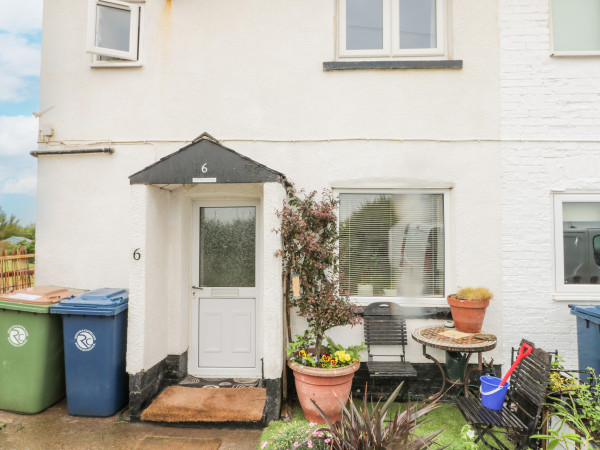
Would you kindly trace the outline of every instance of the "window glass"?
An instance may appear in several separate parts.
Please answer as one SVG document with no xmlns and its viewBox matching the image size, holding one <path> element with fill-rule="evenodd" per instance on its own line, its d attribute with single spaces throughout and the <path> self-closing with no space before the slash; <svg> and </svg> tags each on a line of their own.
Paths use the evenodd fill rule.
<svg viewBox="0 0 600 450">
<path fill-rule="evenodd" d="M 340 198 L 340 263 L 343 274 L 342 287 L 352 295 L 359 296 L 444 297 L 444 203 L 443 194 L 369 194 L 341 193 Z"/>
<path fill-rule="evenodd" d="M 349 50 L 378 49 L 383 49 L 383 0 L 346 0 L 346 47 Z"/>
<path fill-rule="evenodd" d="M 564 281 L 564 285 L 581 284 L 600 284 L 600 203 L 592 202 L 564 202 L 562 206 L 563 224 L 563 243 Z"/>
<path fill-rule="evenodd" d="M 96 46 L 116 50 L 128 52 L 130 41 L 130 29 L 131 11 L 129 10 L 99 4 L 97 5 L 96 42 Z"/>
<path fill-rule="evenodd" d="M 552 0 L 552 31 L 554 43 L 554 50 L 558 52 L 581 51 L 600 51 L 600 0 Z"/>
<path fill-rule="evenodd" d="M 255 287 L 255 230 L 256 216 L 255 207 L 223 207 L 213 208 L 205 207 L 200 209 L 200 285 L 211 287 Z"/>
<path fill-rule="evenodd" d="M 597 266 L 600 266 L 600 235 L 595 235 L 593 238 L 593 246 L 594 260 Z"/>
<path fill-rule="evenodd" d="M 400 2 L 399 13 L 399 20 L 400 48 L 405 49 L 432 48 L 436 48 L 437 44 L 436 29 L 436 0 L 396 0 Z"/>
</svg>

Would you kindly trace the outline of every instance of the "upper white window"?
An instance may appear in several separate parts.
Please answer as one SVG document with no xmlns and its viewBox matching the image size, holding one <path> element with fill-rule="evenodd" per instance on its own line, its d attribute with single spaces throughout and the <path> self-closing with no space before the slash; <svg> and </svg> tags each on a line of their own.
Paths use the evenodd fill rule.
<svg viewBox="0 0 600 450">
<path fill-rule="evenodd" d="M 384 58 L 426 56 L 443 56 L 445 52 L 445 0 L 339 0 L 338 41 L 339 57 L 367 57 Z"/>
<path fill-rule="evenodd" d="M 97 60 L 112 61 L 118 60 L 135 61 L 139 60 L 140 24 L 140 5 L 116 0 L 89 0 L 88 11 L 87 51 L 95 55 Z"/>
<path fill-rule="evenodd" d="M 342 287 L 352 296 L 368 303 L 376 297 L 393 297 L 411 300 L 427 298 L 432 300 L 445 298 L 445 288 L 447 284 L 447 191 L 416 190 L 366 191 L 342 190 L 339 197 L 340 267 L 342 274 Z"/>
<path fill-rule="evenodd" d="M 553 54 L 558 56 L 581 55 L 600 55 L 600 0 L 551 0 Z"/>
<path fill-rule="evenodd" d="M 554 198 L 555 222 L 555 270 L 556 290 L 557 294 L 600 294 L 600 194 L 557 194 Z"/>
</svg>

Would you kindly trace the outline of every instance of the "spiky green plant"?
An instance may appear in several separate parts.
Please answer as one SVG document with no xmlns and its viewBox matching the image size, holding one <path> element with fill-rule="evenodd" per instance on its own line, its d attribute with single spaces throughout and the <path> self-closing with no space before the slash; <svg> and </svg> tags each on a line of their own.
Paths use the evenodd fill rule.
<svg viewBox="0 0 600 450">
<path fill-rule="evenodd" d="M 390 421 L 386 418 L 389 408 L 397 397 L 403 385 L 403 381 L 396 389 L 381 408 L 379 400 L 375 403 L 369 403 L 367 399 L 367 388 L 364 394 L 363 406 L 357 408 L 351 397 L 348 409 L 342 402 L 342 419 L 334 424 L 311 398 L 318 411 L 326 422 L 326 427 L 333 449 L 344 450 L 351 449 L 362 450 L 373 449 L 377 450 L 384 449 L 400 448 L 404 450 L 418 450 L 430 448 L 447 448 L 436 445 L 436 439 L 445 428 L 433 432 L 425 436 L 416 435 L 415 430 L 427 420 L 418 422 L 418 419 L 437 407 L 437 401 L 418 409 L 409 403 L 407 409 L 403 411 L 398 410 Z"/>
</svg>

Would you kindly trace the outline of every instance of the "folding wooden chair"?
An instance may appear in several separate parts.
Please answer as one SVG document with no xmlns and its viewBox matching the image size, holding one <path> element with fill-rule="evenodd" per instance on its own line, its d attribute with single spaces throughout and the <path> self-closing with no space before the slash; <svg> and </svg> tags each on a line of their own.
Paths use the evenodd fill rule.
<svg viewBox="0 0 600 450">
<path fill-rule="evenodd" d="M 526 343 L 534 347 L 532 353 L 523 359 L 514 371 L 511 377 L 506 401 L 501 411 L 492 410 L 483 406 L 480 399 L 461 397 L 457 398 L 457 404 L 466 420 L 476 431 L 478 435 L 476 442 L 480 440 L 489 448 L 509 450 L 492 432 L 493 428 L 504 429 L 510 439 L 514 441 L 516 449 L 536 448 L 539 443 L 529 438 L 540 429 L 543 406 L 547 392 L 548 380 L 551 367 L 551 355 L 541 349 L 537 348 L 530 342 L 524 340 L 520 343 Z M 491 440 L 498 446 L 493 446 Z"/>
<path fill-rule="evenodd" d="M 386 377 L 409 378 L 418 376 L 416 370 L 411 363 L 405 361 L 405 348 L 407 344 L 407 336 L 406 323 L 403 317 L 401 309 L 397 304 L 389 302 L 376 302 L 366 307 L 363 314 L 364 320 L 364 336 L 368 351 L 368 359 L 367 366 L 371 377 Z M 384 354 L 373 354 L 373 345 L 382 346 L 387 345 L 398 346 L 402 348 L 402 352 L 396 355 Z M 388 360 L 375 360 L 374 357 L 386 357 Z M 390 357 L 399 358 L 398 361 L 389 361 Z"/>
</svg>

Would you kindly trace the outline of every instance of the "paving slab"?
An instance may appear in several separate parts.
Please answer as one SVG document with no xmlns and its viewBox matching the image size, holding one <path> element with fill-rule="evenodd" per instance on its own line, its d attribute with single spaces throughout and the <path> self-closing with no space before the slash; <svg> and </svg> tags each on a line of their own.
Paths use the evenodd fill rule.
<svg viewBox="0 0 600 450">
<path fill-rule="evenodd" d="M 180 448 L 211 449 L 256 449 L 262 429 L 211 428 L 185 428 L 173 426 L 166 426 L 140 422 L 128 422 L 121 419 L 118 414 L 107 418 L 95 418 L 71 416 L 67 412 L 66 401 L 63 400 L 39 414 L 33 415 L 23 415 L 0 410 L 0 450 L 23 449 L 140 449 L 167 448 L 176 449 Z"/>
</svg>

